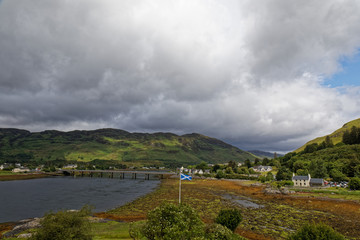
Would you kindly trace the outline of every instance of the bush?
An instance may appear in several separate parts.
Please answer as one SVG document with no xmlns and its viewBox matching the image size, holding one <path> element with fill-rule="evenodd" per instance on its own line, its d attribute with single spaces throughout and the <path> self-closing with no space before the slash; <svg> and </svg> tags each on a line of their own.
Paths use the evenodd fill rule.
<svg viewBox="0 0 360 240">
<path fill-rule="evenodd" d="M 221 169 L 217 170 L 216 176 L 215 177 L 219 179 L 222 178 L 224 178 L 226 175 L 223 170 L 219 170 Z"/>
<path fill-rule="evenodd" d="M 349 182 L 349 188 L 352 190 L 360 190 L 360 178 L 356 177 L 352 178 L 351 178 Z"/>
<path fill-rule="evenodd" d="M 151 240 L 158 239 L 178 239 L 187 240 L 199 238 L 200 240 L 204 235 L 204 224 L 201 220 L 198 215 L 193 209 L 188 206 L 184 204 L 177 205 L 166 203 L 148 213 L 148 219 L 144 226 L 141 230 L 141 233 L 147 238 Z"/>
<path fill-rule="evenodd" d="M 232 231 L 234 231 L 241 221 L 242 219 L 241 211 L 237 209 L 228 209 L 224 210 L 224 209 L 220 211 L 216 219 L 215 218 L 215 222 L 224 226 L 228 228 Z"/>
<path fill-rule="evenodd" d="M 224 226 L 219 224 L 214 224 L 207 226 L 205 232 L 205 239 L 208 240 L 241 240 L 245 239 L 238 235 L 234 234 L 231 230 Z"/>
<path fill-rule="evenodd" d="M 288 237 L 288 240 L 345 240 L 345 237 L 331 228 L 331 227 L 323 223 L 317 224 L 312 223 L 312 224 L 308 223 L 301 227 L 297 232 L 293 234 Z"/>
<path fill-rule="evenodd" d="M 90 207 L 86 206 L 79 211 L 75 211 L 71 212 L 67 211 L 60 211 L 56 213 L 49 213 L 44 216 L 40 223 L 42 227 L 38 229 L 34 235 L 29 240 L 65 240 L 63 239 L 69 240 L 73 239 L 80 240 L 91 240 L 92 238 L 89 221 L 85 218 L 91 213 Z"/>
</svg>

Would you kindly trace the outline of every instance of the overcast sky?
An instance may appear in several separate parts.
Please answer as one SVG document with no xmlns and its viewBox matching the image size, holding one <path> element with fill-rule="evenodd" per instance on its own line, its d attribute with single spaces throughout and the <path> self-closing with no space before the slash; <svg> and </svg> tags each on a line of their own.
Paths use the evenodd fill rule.
<svg viewBox="0 0 360 240">
<path fill-rule="evenodd" d="M 195 132 L 218 138 L 246 150 L 256 149 L 283 152 L 294 150 L 313 138 L 330 133 L 349 121 L 360 117 L 360 79 L 357 74 L 360 68 L 360 0 L 304 0 L 300 1 L 278 0 L 245 1 L 217 0 L 55 0 L 1 0 L 0 5 L 0 127 L 10 127 L 38 131 L 49 129 L 64 130 L 110 128 L 118 128 L 133 132 L 152 132 L 163 131 L 181 134 Z"/>
</svg>

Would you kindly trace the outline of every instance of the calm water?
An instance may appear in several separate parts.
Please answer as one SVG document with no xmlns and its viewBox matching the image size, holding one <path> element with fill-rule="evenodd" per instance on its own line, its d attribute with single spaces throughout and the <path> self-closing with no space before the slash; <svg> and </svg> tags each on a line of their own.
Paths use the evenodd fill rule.
<svg viewBox="0 0 360 240">
<path fill-rule="evenodd" d="M 110 178 L 91 178 L 55 177 L 53 178 L 45 178 L 29 180 L 5 181 L 0 183 L 0 222 L 7 222 L 36 217 L 40 217 L 50 210 L 56 211 L 62 209 L 80 209 L 83 205 L 88 204 L 94 206 L 96 212 L 108 210 L 124 204 L 150 192 L 159 184 L 159 180 L 108 179 Z"/>
</svg>

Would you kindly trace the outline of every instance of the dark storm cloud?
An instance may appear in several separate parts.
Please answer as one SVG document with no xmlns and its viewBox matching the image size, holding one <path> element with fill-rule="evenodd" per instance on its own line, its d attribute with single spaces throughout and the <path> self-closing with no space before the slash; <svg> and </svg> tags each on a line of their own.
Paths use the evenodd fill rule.
<svg viewBox="0 0 360 240">
<path fill-rule="evenodd" d="M 178 133 L 197 132 L 224 139 L 247 149 L 292 150 L 316 135 L 328 133 L 357 115 L 359 108 L 359 91 L 353 88 L 331 89 L 321 85 L 324 76 L 329 76 L 340 70 L 339 59 L 356 54 L 360 44 L 360 3 L 355 1 L 308 1 L 294 2 L 276 0 L 256 2 L 252 1 L 220 1 L 210 0 L 188 1 L 123 1 L 109 0 L 47 1 L 3 0 L 0 6 L 0 127 L 18 127 L 34 130 L 42 130 L 52 128 L 63 130 L 115 127 L 131 131 L 170 131 Z"/>
</svg>

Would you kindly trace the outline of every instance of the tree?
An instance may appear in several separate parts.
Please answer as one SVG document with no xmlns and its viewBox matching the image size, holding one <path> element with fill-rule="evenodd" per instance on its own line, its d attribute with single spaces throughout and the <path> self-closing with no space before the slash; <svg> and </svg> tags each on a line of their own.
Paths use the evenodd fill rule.
<svg viewBox="0 0 360 240">
<path fill-rule="evenodd" d="M 349 182 L 349 188 L 352 190 L 360 190 L 360 178 L 356 177 L 352 178 L 351 178 Z"/>
<path fill-rule="evenodd" d="M 337 169 L 335 169 L 335 168 L 331 170 L 330 173 L 330 177 L 331 177 L 333 181 L 338 182 L 342 181 L 347 180 L 347 179 L 346 175 Z"/>
<path fill-rule="evenodd" d="M 251 161 L 248 159 L 246 159 L 244 163 L 246 167 L 247 166 L 249 168 L 253 167 L 252 166 Z"/>
<path fill-rule="evenodd" d="M 330 148 L 334 146 L 333 142 L 332 141 L 329 136 L 326 136 L 325 140 L 325 144 L 326 148 Z"/>
<path fill-rule="evenodd" d="M 278 171 L 276 175 L 276 180 L 280 181 L 281 180 L 291 180 L 292 176 L 292 174 L 290 170 L 284 166 L 282 166 Z"/>
<path fill-rule="evenodd" d="M 263 158 L 262 162 L 262 166 L 263 165 L 265 166 L 269 164 L 270 160 L 267 158 Z"/>
<path fill-rule="evenodd" d="M 212 172 L 215 172 L 216 174 L 217 170 L 219 170 L 221 168 L 219 164 L 217 164 L 212 167 Z"/>
<path fill-rule="evenodd" d="M 202 169 L 203 171 L 208 168 L 208 166 L 206 162 L 202 161 L 200 164 L 196 165 L 196 169 Z"/>
<path fill-rule="evenodd" d="M 327 177 L 327 169 L 325 165 L 325 162 L 321 159 L 315 159 L 317 160 L 313 160 L 310 164 L 310 172 L 312 177 L 317 178 L 322 178 Z"/>
<path fill-rule="evenodd" d="M 222 225 L 226 227 L 232 231 L 234 231 L 237 227 L 241 221 L 242 219 L 241 211 L 237 209 L 224 209 L 220 211 L 216 219 L 215 218 L 215 222 Z"/>
<path fill-rule="evenodd" d="M 273 181 L 274 179 L 274 175 L 270 172 L 268 172 L 266 176 L 266 181 Z"/>
<path fill-rule="evenodd" d="M 345 144 L 351 144 L 351 140 L 350 133 L 347 129 L 343 134 L 342 138 L 342 142 Z"/>
<path fill-rule="evenodd" d="M 311 153 L 317 151 L 319 146 L 318 145 L 317 143 L 313 143 L 313 144 L 306 145 L 305 150 L 304 148 L 304 153 Z"/>
<path fill-rule="evenodd" d="M 56 213 L 49 213 L 44 216 L 40 223 L 42 227 L 38 229 L 34 235 L 29 240 L 49 240 L 47 239 L 56 240 L 72 239 L 81 240 L 91 240 L 92 238 L 90 227 L 91 227 L 89 222 L 86 218 L 91 212 L 90 207 L 86 206 L 79 211 L 70 212 L 68 211 L 60 211 Z"/>
<path fill-rule="evenodd" d="M 230 168 L 235 169 L 237 166 L 236 162 L 231 160 L 231 161 L 228 162 L 228 167 L 232 167 Z"/>
<path fill-rule="evenodd" d="M 183 204 L 177 205 L 169 203 L 165 203 L 148 213 L 148 219 L 141 230 L 141 233 L 147 238 L 151 240 L 160 239 L 166 240 L 177 239 L 188 240 L 193 239 L 200 238 L 204 236 L 204 224 L 201 220 L 196 212 L 192 208 L 187 205 Z"/>
<path fill-rule="evenodd" d="M 215 177 L 219 179 L 222 178 L 224 178 L 226 175 L 223 170 L 219 169 L 218 169 L 216 173 L 216 176 Z"/>
<path fill-rule="evenodd" d="M 288 237 L 288 240 L 345 240 L 344 236 L 337 232 L 329 226 L 325 224 L 321 223 L 317 224 L 312 223 L 308 223 L 301 227 L 296 233 L 292 234 Z"/>
</svg>

